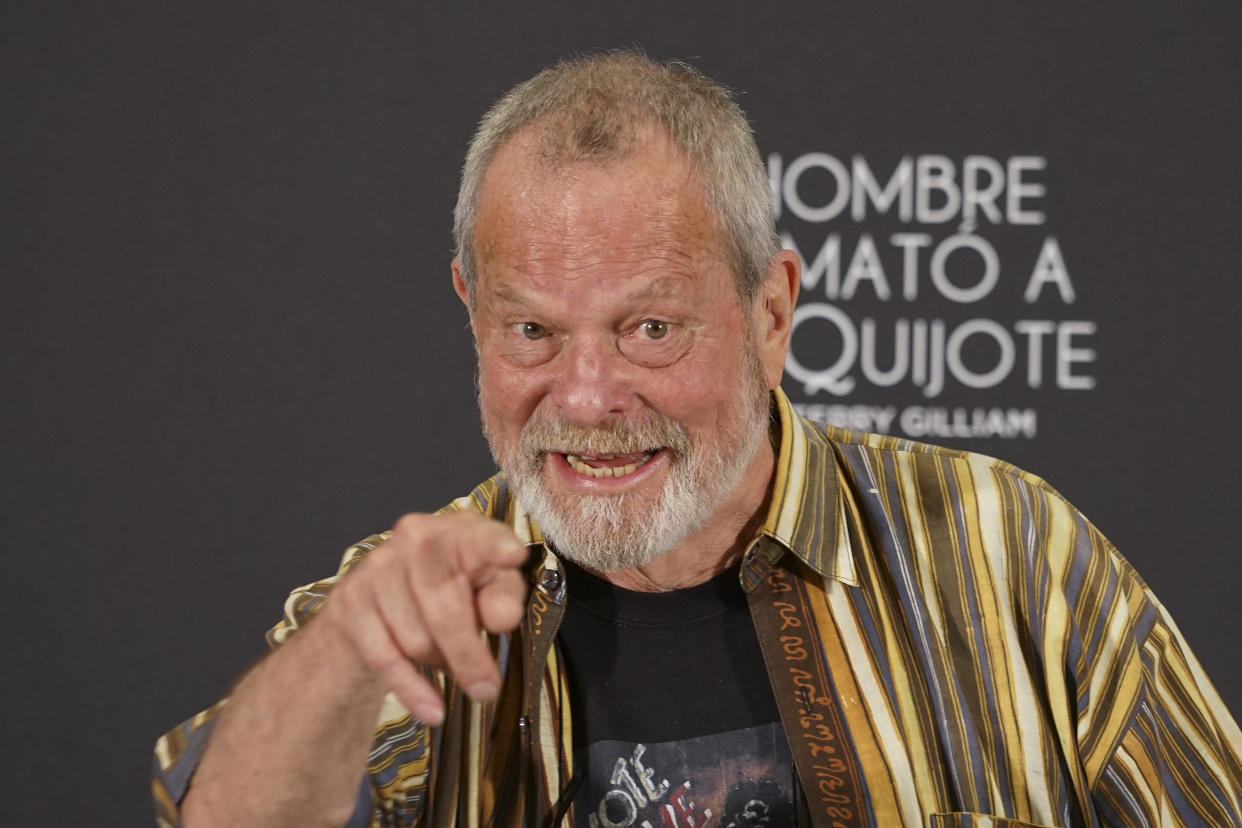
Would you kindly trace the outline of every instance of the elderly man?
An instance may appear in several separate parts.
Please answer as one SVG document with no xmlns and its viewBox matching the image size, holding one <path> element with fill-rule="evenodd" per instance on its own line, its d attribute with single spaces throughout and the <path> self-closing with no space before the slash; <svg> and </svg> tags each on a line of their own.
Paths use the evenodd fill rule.
<svg viewBox="0 0 1242 828">
<path fill-rule="evenodd" d="M 726 92 L 688 67 L 623 52 L 560 64 L 514 89 L 486 114 L 467 155 L 456 215 L 453 286 L 467 308 L 478 351 L 481 418 L 500 473 L 436 515 L 410 515 L 347 551 L 339 575 L 295 591 L 269 641 L 278 649 L 240 682 L 229 700 L 174 730 L 157 745 L 155 795 L 162 822 L 195 825 L 768 825 L 1239 825 L 1242 736 L 1161 605 L 1104 537 L 1041 480 L 997 461 L 893 438 L 829 429 L 798 418 L 779 389 L 799 280 L 797 258 L 777 245 L 767 179 L 745 120 Z"/>
</svg>

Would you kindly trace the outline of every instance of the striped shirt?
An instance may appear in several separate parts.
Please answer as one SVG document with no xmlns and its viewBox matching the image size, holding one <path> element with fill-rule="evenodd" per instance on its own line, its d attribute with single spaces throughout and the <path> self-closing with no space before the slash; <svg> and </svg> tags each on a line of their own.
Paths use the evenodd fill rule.
<svg viewBox="0 0 1242 828">
<path fill-rule="evenodd" d="M 779 448 L 769 515 L 742 561 L 742 575 L 810 815 L 815 825 L 918 826 L 1242 826 L 1242 735 L 1165 609 L 1104 536 L 1045 482 L 1010 465 L 974 454 L 815 424 L 796 416 L 778 390 Z M 446 509 L 474 509 L 506 522 L 534 548 L 528 612 L 517 632 L 491 639 L 505 678 L 500 698 L 494 703 L 470 703 L 451 680 L 436 674 L 449 706 L 444 726 L 428 730 L 390 696 L 382 709 L 352 826 L 544 825 L 564 811 L 572 774 L 573 738 L 564 672 L 553 640 L 567 599 L 561 565 L 499 475 Z M 177 825 L 177 807 L 223 702 L 168 733 L 157 744 L 153 789 L 160 824 Z M 381 533 L 348 549 L 337 576 L 294 590 L 268 643 L 278 647 L 321 607 L 335 580 L 387 537 Z"/>
</svg>

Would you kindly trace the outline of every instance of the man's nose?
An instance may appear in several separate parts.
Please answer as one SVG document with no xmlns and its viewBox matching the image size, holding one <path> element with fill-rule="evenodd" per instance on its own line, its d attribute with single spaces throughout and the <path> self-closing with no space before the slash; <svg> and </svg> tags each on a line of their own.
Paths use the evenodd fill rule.
<svg viewBox="0 0 1242 828">
<path fill-rule="evenodd" d="M 553 402 L 561 416 L 580 425 L 596 425 L 610 418 L 626 414 L 634 407 L 636 398 L 631 385 L 633 367 L 609 337 L 588 337 L 578 336 L 567 342 L 557 361 L 557 372 L 552 391 Z"/>
</svg>

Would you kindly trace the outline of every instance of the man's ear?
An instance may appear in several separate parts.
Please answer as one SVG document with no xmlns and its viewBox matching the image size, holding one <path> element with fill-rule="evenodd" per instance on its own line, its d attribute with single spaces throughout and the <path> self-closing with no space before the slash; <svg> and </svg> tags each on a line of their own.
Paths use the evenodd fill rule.
<svg viewBox="0 0 1242 828">
<path fill-rule="evenodd" d="M 471 300 L 470 291 L 462 272 L 461 264 L 458 258 L 454 257 L 451 262 L 452 278 L 454 291 L 465 306 L 468 312 L 472 331 L 477 334 L 475 330 L 475 318 L 473 304 Z"/>
<path fill-rule="evenodd" d="M 765 381 L 769 389 L 775 389 L 780 383 L 792 332 L 792 318 L 800 285 L 800 258 L 794 251 L 782 250 L 774 258 L 756 299 L 756 317 L 755 336 Z"/>
</svg>

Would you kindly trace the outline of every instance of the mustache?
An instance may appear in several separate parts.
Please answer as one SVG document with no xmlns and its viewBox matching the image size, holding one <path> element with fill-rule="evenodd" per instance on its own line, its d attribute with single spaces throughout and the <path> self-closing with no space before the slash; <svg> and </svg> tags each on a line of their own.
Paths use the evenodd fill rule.
<svg viewBox="0 0 1242 828">
<path fill-rule="evenodd" d="M 684 457 L 689 453 L 691 446 L 687 431 L 680 423 L 649 410 L 633 420 L 609 420 L 597 426 L 584 426 L 550 416 L 534 416 L 522 430 L 520 443 L 522 452 L 529 459 L 547 453 L 586 454 L 630 454 L 664 448 L 676 457 Z"/>
</svg>

